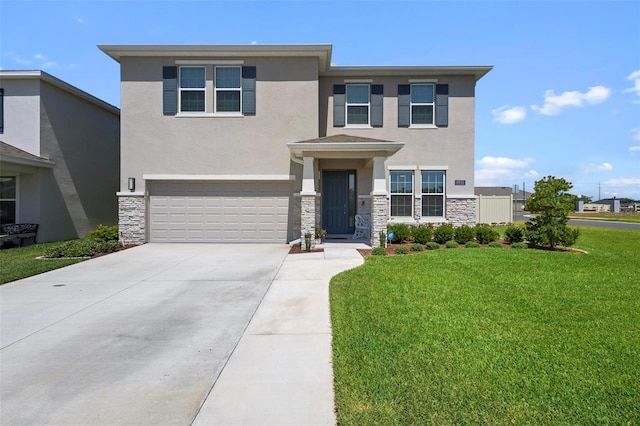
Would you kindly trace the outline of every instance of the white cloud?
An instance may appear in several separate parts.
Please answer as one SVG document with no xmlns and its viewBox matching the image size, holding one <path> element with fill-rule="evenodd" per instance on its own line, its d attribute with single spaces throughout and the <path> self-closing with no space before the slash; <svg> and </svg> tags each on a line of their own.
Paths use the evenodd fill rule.
<svg viewBox="0 0 640 426">
<path fill-rule="evenodd" d="M 584 173 L 595 173 L 599 172 L 612 171 L 613 167 L 610 163 L 604 162 L 600 164 L 589 164 L 584 167 L 583 170 Z"/>
<path fill-rule="evenodd" d="M 634 87 L 630 88 L 624 90 L 623 93 L 636 93 L 639 97 L 640 95 L 640 70 L 639 70 L 632 72 L 628 77 L 627 75 L 627 79 L 632 81 L 634 85 Z M 639 103 L 640 101 L 634 101 L 635 103 Z"/>
<path fill-rule="evenodd" d="M 251 41 L 251 45 L 257 45 L 257 41 L 255 40 L 253 41 Z"/>
<path fill-rule="evenodd" d="M 513 159 L 505 157 L 500 157 L 486 156 L 476 162 L 479 166 L 491 168 L 503 168 L 507 169 L 516 168 L 524 168 L 535 161 L 534 159 L 530 158 L 526 158 L 521 160 L 517 159 Z"/>
<path fill-rule="evenodd" d="M 629 130 L 632 135 L 632 139 L 638 141 L 640 141 L 640 128 L 633 128 Z"/>
<path fill-rule="evenodd" d="M 77 18 L 77 22 L 82 25 L 84 25 L 88 23 L 89 22 L 85 19 L 80 17 L 81 18 Z"/>
<path fill-rule="evenodd" d="M 494 117 L 494 121 L 504 124 L 512 124 L 524 120 L 527 111 L 525 107 L 519 106 L 510 107 L 509 105 L 505 105 L 501 107 L 491 111 Z"/>
<path fill-rule="evenodd" d="M 625 186 L 640 185 L 640 177 L 634 178 L 628 178 L 622 177 L 624 178 L 616 178 L 605 181 L 603 184 L 609 186 Z"/>
<path fill-rule="evenodd" d="M 629 151 L 633 156 L 636 152 L 640 152 L 640 145 L 637 145 L 629 147 Z"/>
<path fill-rule="evenodd" d="M 46 60 L 46 56 L 41 53 L 38 53 L 34 55 L 33 58 L 37 60 L 42 61 Z"/>
<path fill-rule="evenodd" d="M 526 170 L 535 160 L 531 158 L 515 159 L 503 157 L 486 156 L 475 162 L 479 167 L 475 172 L 475 182 L 477 186 L 509 186 L 516 182 L 522 181 L 523 179 L 528 180 L 540 176 L 536 170 Z"/>
<path fill-rule="evenodd" d="M 594 105 L 602 102 L 610 96 L 611 91 L 608 87 L 600 86 L 590 87 L 588 91 L 583 93 L 578 91 L 567 91 L 557 96 L 553 90 L 547 90 L 544 95 L 545 102 L 543 106 L 532 105 L 532 109 L 544 115 L 555 115 L 560 114 L 563 108 L 572 106 L 577 107 L 581 107 L 587 104 Z"/>
<path fill-rule="evenodd" d="M 13 59 L 17 64 L 22 65 L 28 65 L 32 64 L 32 61 L 29 59 L 25 59 L 21 57 L 17 56 L 13 56 Z"/>
</svg>

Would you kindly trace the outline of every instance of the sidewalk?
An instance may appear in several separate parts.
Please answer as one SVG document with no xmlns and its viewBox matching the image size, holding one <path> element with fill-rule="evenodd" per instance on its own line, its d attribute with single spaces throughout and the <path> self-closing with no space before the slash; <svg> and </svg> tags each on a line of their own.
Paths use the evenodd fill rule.
<svg viewBox="0 0 640 426">
<path fill-rule="evenodd" d="M 338 273 L 362 265 L 363 259 L 355 249 L 365 245 L 337 243 L 324 244 L 324 252 L 288 255 L 241 339 L 194 421 L 195 425 L 335 425 L 331 337 L 328 285 L 330 278 Z"/>
</svg>

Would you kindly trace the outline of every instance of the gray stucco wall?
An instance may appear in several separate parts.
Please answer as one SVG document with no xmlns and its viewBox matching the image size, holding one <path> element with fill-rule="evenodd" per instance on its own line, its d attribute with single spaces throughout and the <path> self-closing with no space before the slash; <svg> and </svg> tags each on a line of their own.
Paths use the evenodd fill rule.
<svg viewBox="0 0 640 426">
<path fill-rule="evenodd" d="M 122 191 L 127 191 L 127 178 L 136 178 L 136 191 L 145 191 L 142 174 L 203 174 L 207 175 L 252 174 L 277 174 L 288 175 L 294 169 L 286 143 L 317 137 L 319 121 L 318 88 L 318 64 L 316 58 L 253 58 L 245 60 L 244 65 L 255 65 L 257 73 L 256 90 L 256 115 L 240 117 L 183 117 L 162 115 L 162 67 L 175 65 L 175 58 L 126 58 L 121 58 L 122 154 L 120 185 Z M 213 65 L 207 64 L 207 111 L 213 110 Z"/>
<path fill-rule="evenodd" d="M 21 80 L 3 78 L 0 72 L 0 87 L 4 89 L 4 131 L 0 135 L 0 139 L 9 144 L 36 156 L 40 156 L 40 101 L 39 97 L 40 91 L 39 80 L 35 79 Z"/>
</svg>

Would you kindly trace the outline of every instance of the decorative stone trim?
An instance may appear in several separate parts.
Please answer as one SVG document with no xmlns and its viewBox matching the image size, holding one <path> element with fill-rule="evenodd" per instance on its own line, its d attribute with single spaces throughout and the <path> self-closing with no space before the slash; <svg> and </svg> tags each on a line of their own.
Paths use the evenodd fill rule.
<svg viewBox="0 0 640 426">
<path fill-rule="evenodd" d="M 465 225 L 474 226 L 476 222 L 476 210 L 477 198 L 447 198 L 446 203 L 446 211 L 447 221 L 455 227 Z"/>
<path fill-rule="evenodd" d="M 371 234 L 370 239 L 372 247 L 376 247 L 380 246 L 380 239 L 379 235 L 382 230 L 386 236 L 387 228 L 387 224 L 389 220 L 389 201 L 386 194 L 373 194 L 371 198 L 371 223 L 370 230 Z M 386 247 L 386 237 L 383 245 Z"/>
<path fill-rule="evenodd" d="M 136 195 L 132 196 L 118 195 L 119 223 L 120 242 L 123 244 L 145 244 L 145 230 L 146 201 L 144 196 Z"/>
<path fill-rule="evenodd" d="M 304 239 L 306 233 L 314 234 L 316 223 L 316 198 L 315 194 L 313 195 L 301 195 L 301 221 L 300 225 L 301 229 L 300 235 L 301 241 L 301 246 L 304 246 Z"/>
</svg>

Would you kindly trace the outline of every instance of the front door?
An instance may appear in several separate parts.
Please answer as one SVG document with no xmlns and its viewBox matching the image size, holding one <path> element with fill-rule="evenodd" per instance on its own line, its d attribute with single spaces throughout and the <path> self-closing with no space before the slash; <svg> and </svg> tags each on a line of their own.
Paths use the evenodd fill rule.
<svg viewBox="0 0 640 426">
<path fill-rule="evenodd" d="M 326 230 L 328 234 L 346 234 L 353 233 L 354 229 L 354 222 L 356 210 L 356 205 L 355 170 L 323 170 L 322 189 L 322 227 Z"/>
</svg>

